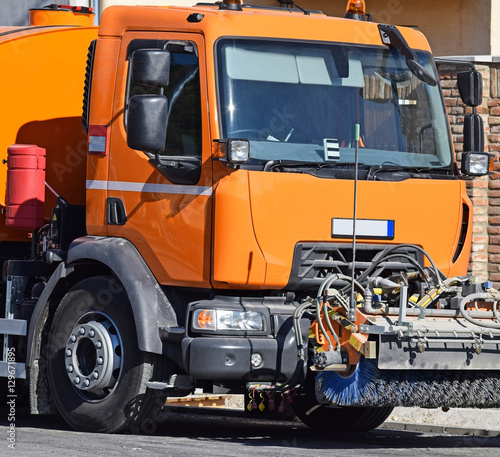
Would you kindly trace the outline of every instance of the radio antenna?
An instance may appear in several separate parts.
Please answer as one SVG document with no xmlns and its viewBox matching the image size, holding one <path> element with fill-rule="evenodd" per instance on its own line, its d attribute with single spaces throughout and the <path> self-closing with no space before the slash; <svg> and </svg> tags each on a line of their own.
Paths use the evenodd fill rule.
<svg viewBox="0 0 500 457">
<path fill-rule="evenodd" d="M 353 229 L 352 252 L 352 266 L 351 289 L 351 305 L 349 313 L 349 319 L 354 322 L 356 318 L 356 307 L 355 286 L 354 288 L 355 280 L 355 272 L 356 250 L 356 231 L 357 209 L 357 195 L 358 173 L 358 153 L 360 134 L 360 125 L 355 123 L 355 164 L 354 169 L 355 173 L 354 180 L 354 187 L 353 218 Z"/>
</svg>

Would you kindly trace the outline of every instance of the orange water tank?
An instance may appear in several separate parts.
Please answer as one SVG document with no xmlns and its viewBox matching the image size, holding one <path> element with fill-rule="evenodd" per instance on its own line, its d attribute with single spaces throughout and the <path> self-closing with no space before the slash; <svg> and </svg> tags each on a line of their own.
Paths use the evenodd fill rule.
<svg viewBox="0 0 500 457">
<path fill-rule="evenodd" d="M 6 209 L 6 226 L 19 229 L 34 230 L 44 225 L 43 206 L 45 199 L 45 164 L 46 150 L 35 145 L 28 145 L 16 144 L 8 147 L 7 170 Z"/>
<path fill-rule="evenodd" d="M 30 26 L 55 26 L 59 25 L 82 26 L 92 26 L 94 21 L 94 14 L 92 8 L 77 6 L 52 4 L 45 7 L 36 9 L 29 9 L 29 22 Z"/>
</svg>

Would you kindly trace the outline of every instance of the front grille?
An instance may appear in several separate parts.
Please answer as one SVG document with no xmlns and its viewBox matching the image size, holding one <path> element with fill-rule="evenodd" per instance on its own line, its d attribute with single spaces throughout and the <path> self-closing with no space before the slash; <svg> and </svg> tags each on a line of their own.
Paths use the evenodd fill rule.
<svg viewBox="0 0 500 457">
<path fill-rule="evenodd" d="M 352 273 L 353 250 L 351 244 L 321 243 L 298 243 L 295 248 L 291 274 L 286 290 L 304 290 L 317 289 L 321 283 L 329 274 L 338 273 L 351 277 Z M 355 277 L 357 277 L 377 259 L 382 255 L 384 251 L 390 245 L 378 245 L 356 244 Z M 415 266 L 411 264 L 409 260 L 402 257 L 394 257 L 387 261 L 382 262 L 370 276 L 388 276 L 393 273 L 416 271 Z M 407 247 L 398 249 L 395 253 L 410 256 L 423 266 L 423 255 L 416 249 Z"/>
</svg>

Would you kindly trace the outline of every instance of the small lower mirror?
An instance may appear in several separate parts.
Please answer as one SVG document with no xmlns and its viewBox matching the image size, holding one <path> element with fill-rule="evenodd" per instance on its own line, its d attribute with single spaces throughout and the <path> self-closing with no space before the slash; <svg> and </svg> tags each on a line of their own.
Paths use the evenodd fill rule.
<svg viewBox="0 0 500 457">
<path fill-rule="evenodd" d="M 136 95 L 130 98 L 127 110 L 127 143 L 130 148 L 149 153 L 159 153 L 165 150 L 167 127 L 168 99 L 164 96 L 154 95 Z"/>
</svg>

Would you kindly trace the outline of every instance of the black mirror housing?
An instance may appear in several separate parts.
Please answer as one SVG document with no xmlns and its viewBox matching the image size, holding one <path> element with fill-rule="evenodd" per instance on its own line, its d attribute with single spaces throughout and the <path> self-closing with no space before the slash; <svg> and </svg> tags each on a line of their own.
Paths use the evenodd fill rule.
<svg viewBox="0 0 500 457">
<path fill-rule="evenodd" d="M 460 95 L 463 102 L 467 105 L 473 107 L 479 106 L 482 102 L 482 74 L 475 70 L 474 71 L 460 72 L 457 75 L 457 83 Z"/>
<path fill-rule="evenodd" d="M 464 151 L 461 160 L 461 172 L 466 175 L 471 176 L 483 176 L 489 174 L 490 170 L 490 163 L 492 156 L 484 151 L 484 127 L 482 118 L 477 114 L 469 114 L 464 117 L 464 133 L 463 137 Z"/>
<path fill-rule="evenodd" d="M 135 84 L 139 84 L 153 86 L 164 87 L 168 86 L 169 82 L 171 59 L 171 55 L 169 51 L 158 49 L 139 49 L 132 52 L 131 62 L 132 80 Z"/>
<path fill-rule="evenodd" d="M 130 98 L 127 113 L 127 143 L 130 148 L 153 154 L 159 153 L 165 150 L 167 127 L 168 100 L 165 96 L 153 95 L 136 95 Z"/>
<path fill-rule="evenodd" d="M 464 124 L 463 137 L 464 151 L 467 152 L 473 151 L 474 152 L 484 152 L 484 127 L 482 118 L 477 114 L 470 114 L 464 116 Z"/>
</svg>

